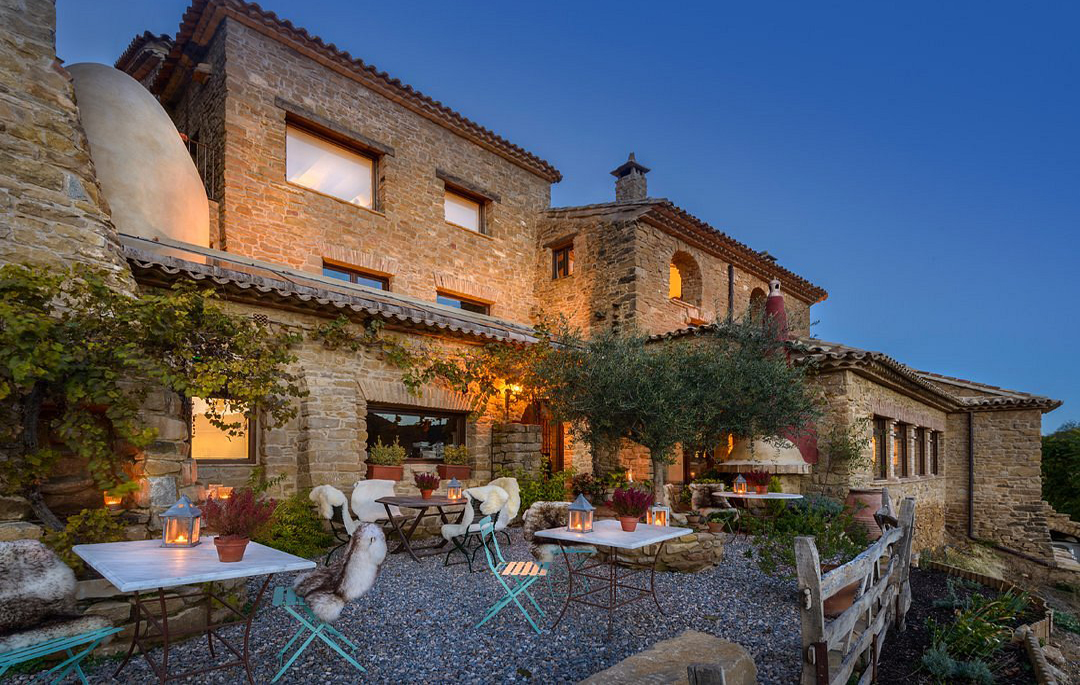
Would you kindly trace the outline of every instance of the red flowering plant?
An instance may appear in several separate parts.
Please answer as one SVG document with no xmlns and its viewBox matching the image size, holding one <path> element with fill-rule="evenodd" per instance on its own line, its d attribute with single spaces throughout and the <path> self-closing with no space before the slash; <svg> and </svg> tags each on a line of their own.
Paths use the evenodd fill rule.
<svg viewBox="0 0 1080 685">
<path fill-rule="evenodd" d="M 752 470 L 745 474 L 745 478 L 748 483 L 754 486 L 768 486 L 772 478 L 772 474 L 766 471 Z"/>
<path fill-rule="evenodd" d="M 218 537 L 252 538 L 270 522 L 277 505 L 275 499 L 258 499 L 250 486 L 233 492 L 231 497 L 225 500 L 209 499 L 203 507 L 203 517 L 207 526 L 218 533 Z"/>
<path fill-rule="evenodd" d="M 427 472 L 418 472 L 414 474 L 414 482 L 418 489 L 422 491 L 429 490 L 434 490 L 438 489 L 440 482 L 439 476 L 435 473 Z"/>
<path fill-rule="evenodd" d="M 654 501 L 653 495 L 647 491 L 631 487 L 631 488 L 619 488 L 615 490 L 609 505 L 619 517 L 628 517 L 639 518 L 647 511 Z"/>
</svg>

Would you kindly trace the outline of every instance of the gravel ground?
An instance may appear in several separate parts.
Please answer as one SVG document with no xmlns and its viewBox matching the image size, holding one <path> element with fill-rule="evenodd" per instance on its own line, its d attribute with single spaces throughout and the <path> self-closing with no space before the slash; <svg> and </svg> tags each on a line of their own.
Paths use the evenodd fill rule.
<svg viewBox="0 0 1080 685">
<path fill-rule="evenodd" d="M 651 600 L 634 603 L 617 611 L 611 640 L 606 642 L 607 619 L 602 610 L 574 605 L 556 631 L 549 630 L 562 606 L 558 588 L 564 586 L 563 569 L 558 569 L 555 599 L 539 581 L 535 595 L 545 611 L 542 636 L 534 633 L 515 607 L 506 608 L 481 629 L 472 628 L 500 593 L 494 578 L 486 570 L 470 575 L 464 565 L 444 568 L 440 557 L 424 559 L 419 565 L 403 554 L 388 558 L 372 591 L 347 608 L 336 626 L 360 647 L 358 661 L 368 670 L 362 681 L 384 683 L 447 683 L 576 682 L 687 628 L 705 632 L 742 644 L 753 654 L 762 683 L 798 682 L 799 625 L 794 581 L 768 577 L 742 555 L 746 543 L 730 544 L 720 567 L 696 574 L 657 573 L 657 591 L 666 615 L 660 616 Z M 290 616 L 266 604 L 260 611 L 252 629 L 253 661 L 256 681 L 268 682 L 276 672 L 276 655 L 297 626 Z M 309 647 L 279 682 L 286 683 L 349 683 L 361 680 L 354 669 L 318 640 Z M 208 657 L 203 640 L 186 643 L 169 656 L 177 667 L 189 667 Z M 121 675 L 121 682 L 146 683 L 154 679 L 143 658 L 136 656 Z M 202 683 L 242 683 L 242 670 L 230 669 L 189 680 Z M 117 661 L 106 661 L 87 670 L 91 682 L 109 682 Z M 513 531 L 513 545 L 503 551 L 509 559 L 531 559 L 518 531 Z M 279 584 L 291 583 L 291 576 L 274 578 Z M 241 635 L 236 627 L 225 634 Z M 160 660 L 160 649 L 152 653 Z"/>
</svg>

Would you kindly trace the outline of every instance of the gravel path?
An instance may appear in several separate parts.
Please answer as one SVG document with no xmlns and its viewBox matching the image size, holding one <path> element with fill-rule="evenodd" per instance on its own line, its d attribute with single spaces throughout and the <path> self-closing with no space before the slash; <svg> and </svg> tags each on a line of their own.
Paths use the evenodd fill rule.
<svg viewBox="0 0 1080 685">
<path fill-rule="evenodd" d="M 447 683 L 576 682 L 689 627 L 740 643 L 753 654 L 762 683 L 798 682 L 799 625 L 794 581 L 768 577 L 743 556 L 745 542 L 728 545 L 724 561 L 718 568 L 696 574 L 657 573 L 658 596 L 668 615 L 660 616 L 651 601 L 631 604 L 617 613 L 611 642 L 605 642 L 607 620 L 601 610 L 574 605 L 558 629 L 536 636 L 515 607 L 507 608 L 480 630 L 472 628 L 499 594 L 495 581 L 486 570 L 470 575 L 465 565 L 443 568 L 441 558 L 429 558 L 418 564 L 401 554 L 388 558 L 372 591 L 346 609 L 336 627 L 360 646 L 358 661 L 367 669 L 364 683 Z M 283 612 L 265 604 L 254 623 L 252 639 L 256 681 L 268 682 L 276 672 L 276 654 L 293 633 L 296 623 Z M 351 683 L 361 680 L 351 666 L 317 640 L 292 666 L 280 683 Z M 191 666 L 208 657 L 203 640 L 187 643 L 171 655 L 176 666 Z M 151 683 L 152 673 L 141 658 L 135 658 L 120 677 L 123 682 Z M 534 594 L 548 613 L 542 627 L 552 625 L 562 604 L 551 597 L 540 581 Z M 242 683 L 242 672 L 234 668 L 189 681 L 209 683 Z M 109 661 L 87 669 L 91 682 L 108 682 L 117 662 Z M 514 543 L 504 552 L 509 559 L 531 559 L 518 531 L 513 531 Z M 291 576 L 274 580 L 289 584 Z M 563 581 L 562 568 L 554 580 Z"/>
</svg>

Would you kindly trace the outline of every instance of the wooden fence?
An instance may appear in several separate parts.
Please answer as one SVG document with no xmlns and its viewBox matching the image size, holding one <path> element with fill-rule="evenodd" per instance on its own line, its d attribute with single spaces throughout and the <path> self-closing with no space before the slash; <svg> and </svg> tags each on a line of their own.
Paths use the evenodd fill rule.
<svg viewBox="0 0 1080 685">
<path fill-rule="evenodd" d="M 802 685 L 845 685 L 856 672 L 859 685 L 876 681 L 877 661 L 888 630 L 893 625 L 903 631 L 905 616 L 911 602 L 909 575 L 914 522 L 915 499 L 907 496 L 902 502 L 899 517 L 894 516 L 888 504 L 875 516 L 883 530 L 882 536 L 853 560 L 822 575 L 819 556 L 813 537 L 796 538 L 795 548 L 800 604 L 802 643 Z M 853 605 L 826 623 L 824 601 L 855 582 L 859 584 Z"/>
</svg>

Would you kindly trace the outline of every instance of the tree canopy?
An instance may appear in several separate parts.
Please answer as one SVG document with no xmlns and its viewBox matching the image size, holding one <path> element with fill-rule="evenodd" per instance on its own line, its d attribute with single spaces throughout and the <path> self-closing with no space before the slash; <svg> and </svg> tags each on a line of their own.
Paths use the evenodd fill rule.
<svg viewBox="0 0 1080 685">
<path fill-rule="evenodd" d="M 1080 422 L 1067 422 L 1055 432 L 1042 437 L 1042 468 L 1043 498 L 1053 506 L 1056 511 L 1069 516 L 1072 520 L 1080 521 Z"/>
</svg>

